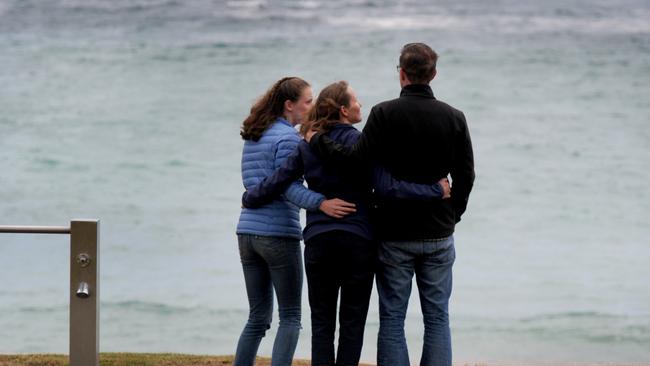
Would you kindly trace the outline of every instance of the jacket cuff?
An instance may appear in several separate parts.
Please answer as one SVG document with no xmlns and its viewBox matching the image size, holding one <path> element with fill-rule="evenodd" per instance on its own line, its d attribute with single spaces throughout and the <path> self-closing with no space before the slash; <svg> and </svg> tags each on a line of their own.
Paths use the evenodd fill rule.
<svg viewBox="0 0 650 366">
<path fill-rule="evenodd" d="M 444 195 L 444 190 L 442 186 L 439 182 L 436 182 L 434 185 L 434 190 L 435 188 L 438 192 L 439 199 L 443 199 Z"/>
<path fill-rule="evenodd" d="M 318 211 L 320 208 L 321 203 L 326 200 L 326 198 L 324 195 L 320 194 L 319 194 L 320 196 L 316 201 L 313 207 L 307 208 L 308 211 Z"/>
</svg>

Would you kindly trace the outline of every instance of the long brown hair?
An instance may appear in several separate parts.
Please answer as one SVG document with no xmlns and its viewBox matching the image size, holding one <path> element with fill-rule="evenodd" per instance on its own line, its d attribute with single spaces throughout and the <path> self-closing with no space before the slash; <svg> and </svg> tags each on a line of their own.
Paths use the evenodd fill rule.
<svg viewBox="0 0 650 366">
<path fill-rule="evenodd" d="M 341 120 L 341 106 L 349 107 L 351 97 L 348 91 L 348 83 L 345 81 L 338 81 L 327 86 L 321 91 L 309 112 L 307 121 L 301 125 L 300 133 L 304 135 L 310 130 L 321 131 L 329 131 L 335 124 Z"/>
<path fill-rule="evenodd" d="M 251 108 L 249 116 L 243 122 L 240 134 L 244 140 L 249 140 L 258 141 L 266 129 L 279 117 L 283 114 L 285 101 L 288 100 L 295 102 L 299 99 L 303 90 L 310 86 L 306 81 L 298 77 L 286 77 L 279 80 L 260 98 L 255 102 Z"/>
</svg>

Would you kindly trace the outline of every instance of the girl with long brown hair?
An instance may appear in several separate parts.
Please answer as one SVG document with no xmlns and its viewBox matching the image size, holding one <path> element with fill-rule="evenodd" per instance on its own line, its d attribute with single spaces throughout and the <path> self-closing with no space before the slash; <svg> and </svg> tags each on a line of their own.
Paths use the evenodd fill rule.
<svg viewBox="0 0 650 366">
<path fill-rule="evenodd" d="M 327 200 L 324 195 L 309 190 L 302 185 L 302 181 L 294 181 L 284 190 L 284 195 L 258 208 L 242 208 L 237 229 L 239 249 L 250 309 L 247 323 L 239 339 L 234 362 L 234 366 L 253 366 L 261 340 L 270 326 L 273 307 L 273 292 L 276 294 L 280 322 L 274 343 L 272 357 L 272 366 L 291 366 L 301 326 L 302 259 L 300 246 L 301 234 L 299 206 L 311 211 L 321 210 L 327 213 L 352 211 L 350 205 L 340 200 Z M 258 183 L 280 166 L 295 150 L 301 139 L 293 127 L 302 122 L 312 103 L 312 91 L 308 83 L 299 77 L 287 77 L 277 81 L 252 107 L 249 115 L 243 122 L 241 133 L 244 143 L 241 168 L 244 187 L 248 188 Z"/>
</svg>

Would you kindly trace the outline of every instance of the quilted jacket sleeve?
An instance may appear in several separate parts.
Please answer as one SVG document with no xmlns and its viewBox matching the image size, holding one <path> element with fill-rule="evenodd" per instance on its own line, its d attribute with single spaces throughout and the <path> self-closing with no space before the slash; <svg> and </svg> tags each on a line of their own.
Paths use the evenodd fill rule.
<svg viewBox="0 0 650 366">
<path fill-rule="evenodd" d="M 275 170 L 273 174 L 264 178 L 261 182 L 248 188 L 242 197 L 242 205 L 247 208 L 258 208 L 271 202 L 285 192 L 289 186 L 301 178 L 304 173 L 304 169 L 300 149 L 296 149 L 285 161 L 281 167 Z"/>
<path fill-rule="evenodd" d="M 283 195 L 284 198 L 298 206 L 310 211 L 314 211 L 318 210 L 320 205 L 326 198 L 324 195 L 310 190 L 303 185 L 303 180 L 302 178 L 291 184 L 286 190 Z M 292 155 L 297 148 L 300 138 L 296 135 L 291 135 L 279 140 L 277 146 L 274 163 L 274 169 L 279 169 L 291 154 Z"/>
</svg>

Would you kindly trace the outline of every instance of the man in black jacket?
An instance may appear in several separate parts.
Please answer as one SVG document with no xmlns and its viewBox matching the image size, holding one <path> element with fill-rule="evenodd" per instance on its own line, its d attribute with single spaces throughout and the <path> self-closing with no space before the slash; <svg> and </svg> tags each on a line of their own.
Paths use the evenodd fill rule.
<svg viewBox="0 0 650 366">
<path fill-rule="evenodd" d="M 379 366 L 405 366 L 410 365 L 404 331 L 404 325 L 413 275 L 416 277 L 424 320 L 424 346 L 420 365 L 451 365 L 451 340 L 448 315 L 448 304 L 452 288 L 452 268 L 455 258 L 453 231 L 465 211 L 474 179 L 473 153 L 468 129 L 463 112 L 435 99 L 429 84 L 436 74 L 437 54 L 424 43 L 409 43 L 402 48 L 398 66 L 402 90 L 399 98 L 383 102 L 373 107 L 359 141 L 351 148 L 347 148 L 320 134 L 315 134 L 310 141 L 310 146 L 323 160 L 338 164 L 363 164 L 374 163 L 385 167 L 396 179 L 426 184 L 434 184 L 449 175 L 452 181 L 451 199 L 426 201 L 418 201 L 377 197 L 375 225 L 380 243 L 379 254 L 380 265 L 377 275 L 380 311 L 380 324 L 377 361 Z"/>
</svg>

